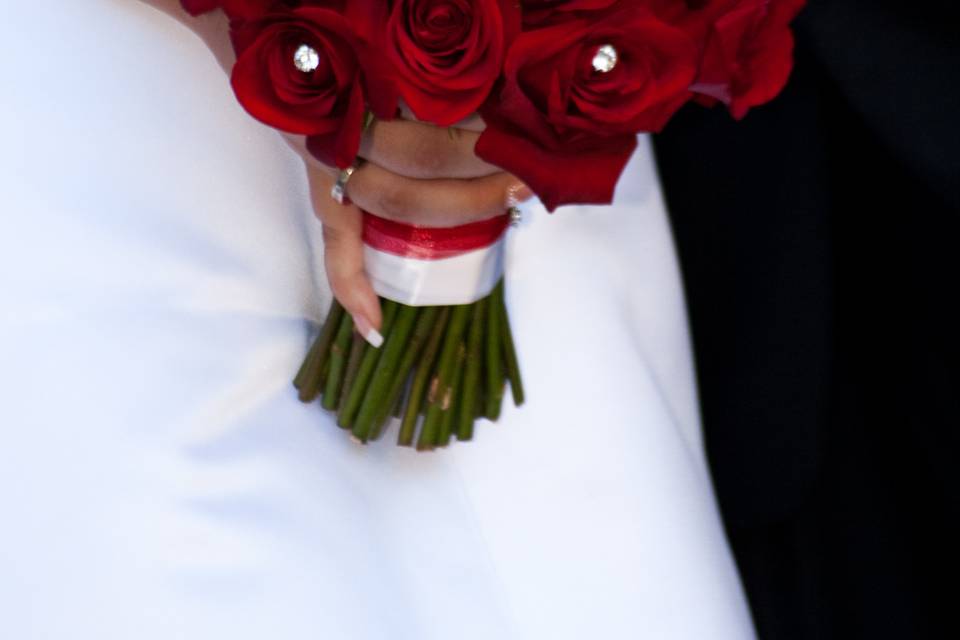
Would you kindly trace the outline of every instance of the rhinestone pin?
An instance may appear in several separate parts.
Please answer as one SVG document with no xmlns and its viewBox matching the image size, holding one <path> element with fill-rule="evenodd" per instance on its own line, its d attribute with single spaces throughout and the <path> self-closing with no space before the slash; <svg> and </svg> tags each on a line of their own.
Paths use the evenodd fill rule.
<svg viewBox="0 0 960 640">
<path fill-rule="evenodd" d="M 316 70 L 319 66 L 320 61 L 319 54 L 314 48 L 306 44 L 302 44 L 294 53 L 294 64 L 299 71 L 306 73 L 310 73 Z"/>
<path fill-rule="evenodd" d="M 603 73 L 607 73 L 613 70 L 618 61 L 618 52 L 611 44 L 606 44 L 599 47 L 592 60 L 592 66 L 598 72 Z"/>
</svg>

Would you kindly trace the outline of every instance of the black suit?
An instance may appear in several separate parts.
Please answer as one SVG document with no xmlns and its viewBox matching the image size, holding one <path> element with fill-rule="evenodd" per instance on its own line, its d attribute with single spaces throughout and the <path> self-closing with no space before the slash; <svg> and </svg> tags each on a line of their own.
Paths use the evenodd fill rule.
<svg viewBox="0 0 960 640">
<path fill-rule="evenodd" d="M 736 123 L 722 110 L 688 105 L 654 141 L 683 269 L 696 352 L 707 446 L 721 506 L 762 638 L 936 638 L 939 624 L 957 634 L 952 593 L 940 590 L 935 580 L 944 576 L 960 592 L 960 474 L 960 315 L 953 307 L 960 292 L 960 8 L 952 1 L 811 0 L 794 24 L 797 41 L 795 72 L 782 96 Z"/>
</svg>

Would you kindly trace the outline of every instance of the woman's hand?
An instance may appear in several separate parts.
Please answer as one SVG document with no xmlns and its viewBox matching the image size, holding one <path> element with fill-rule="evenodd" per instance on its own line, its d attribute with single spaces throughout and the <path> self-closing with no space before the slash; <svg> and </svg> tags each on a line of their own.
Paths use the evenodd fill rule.
<svg viewBox="0 0 960 640">
<path fill-rule="evenodd" d="M 304 136 L 286 135 L 287 140 L 305 161 L 314 211 L 323 225 L 326 273 L 333 293 L 353 318 L 359 333 L 376 345 L 382 340 L 377 331 L 382 321 L 378 299 L 364 271 L 361 208 L 381 217 L 424 226 L 454 226 L 498 215 L 512 203 L 528 199 L 533 194 L 519 180 L 478 158 L 472 151 L 484 124 L 478 117 L 469 118 L 452 128 L 441 128 L 417 121 L 406 111 L 403 119 L 375 122 L 363 135 L 359 156 L 366 161 L 350 178 L 345 191 L 353 204 L 339 205 L 329 193 L 340 171 L 317 162 L 307 151 Z M 175 17 L 201 37 L 228 74 L 235 60 L 229 37 L 229 22 L 220 10 L 192 18 L 181 8 L 178 0 L 142 0 Z"/>
<path fill-rule="evenodd" d="M 419 122 L 399 119 L 374 122 L 362 138 L 359 156 L 365 161 L 353 174 L 346 187 L 347 195 L 357 206 L 378 216 L 410 224 L 439 227 L 460 225 L 501 214 L 510 206 L 511 198 L 523 201 L 531 195 L 519 180 L 478 158 L 473 150 L 480 132 L 456 127 L 443 128 Z M 295 138 L 290 143 L 306 157 L 310 169 L 327 173 L 332 183 L 340 172 L 335 168 L 327 167 L 312 159 L 302 146 L 302 141 Z"/>
<path fill-rule="evenodd" d="M 380 307 L 375 293 L 364 271 L 361 208 L 381 217 L 424 226 L 455 226 L 501 214 L 513 203 L 528 199 L 533 194 L 518 179 L 477 158 L 473 149 L 483 125 L 477 117 L 449 129 L 409 120 L 375 121 L 362 138 L 360 155 L 365 161 L 353 174 L 345 187 L 352 204 L 340 205 L 329 195 L 339 170 L 321 164 L 308 154 L 302 137 L 287 136 L 289 142 L 305 158 L 315 214 L 323 224 L 326 273 L 334 295 L 351 315 L 359 333 L 376 346 L 382 339 L 376 330 L 381 324 Z"/>
</svg>

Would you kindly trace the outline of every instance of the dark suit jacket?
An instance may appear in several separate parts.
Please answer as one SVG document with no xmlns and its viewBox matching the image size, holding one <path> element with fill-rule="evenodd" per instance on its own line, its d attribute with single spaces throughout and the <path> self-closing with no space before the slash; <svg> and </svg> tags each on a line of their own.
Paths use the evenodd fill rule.
<svg viewBox="0 0 960 640">
<path fill-rule="evenodd" d="M 951 598 L 934 582 L 939 576 L 960 581 L 958 554 L 960 419 L 960 315 L 954 307 L 960 288 L 960 5 L 946 0 L 811 0 L 795 22 L 797 64 L 789 85 L 777 99 L 736 123 L 723 110 L 687 105 L 654 142 L 683 270 L 699 374 L 706 441 L 720 503 L 763 638 L 927 638 L 941 621 L 954 627 Z"/>
</svg>

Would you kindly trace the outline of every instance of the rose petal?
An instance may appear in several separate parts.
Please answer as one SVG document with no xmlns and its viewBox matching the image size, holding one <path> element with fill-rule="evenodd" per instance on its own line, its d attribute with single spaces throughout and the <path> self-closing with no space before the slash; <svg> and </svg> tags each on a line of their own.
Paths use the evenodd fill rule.
<svg viewBox="0 0 960 640">
<path fill-rule="evenodd" d="M 550 212 L 562 204 L 577 203 L 607 204 L 612 201 L 616 184 L 637 143 L 635 134 L 597 140 L 595 148 L 588 150 L 558 152 L 545 150 L 531 141 L 522 133 L 488 126 L 477 142 L 475 151 L 479 157 L 516 175 L 536 193 Z"/>
</svg>

